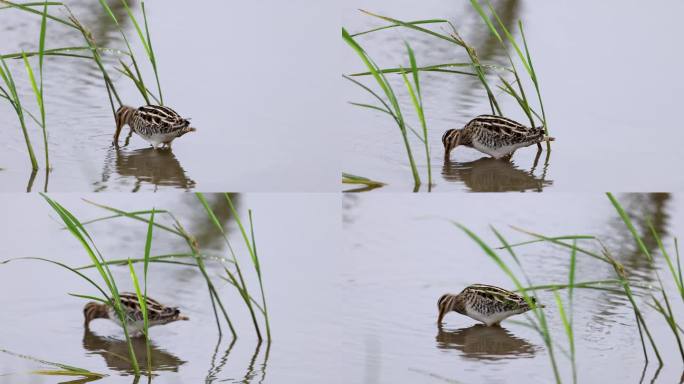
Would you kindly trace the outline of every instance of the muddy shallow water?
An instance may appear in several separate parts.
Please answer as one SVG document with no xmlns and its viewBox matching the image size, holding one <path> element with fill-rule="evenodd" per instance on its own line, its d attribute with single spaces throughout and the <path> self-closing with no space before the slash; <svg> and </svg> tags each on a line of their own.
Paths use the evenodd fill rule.
<svg viewBox="0 0 684 384">
<path fill-rule="evenodd" d="M 530 239 L 508 227 L 512 225 L 549 235 L 583 234 L 600 236 L 625 268 L 633 282 L 656 284 L 654 272 L 635 246 L 607 198 L 601 194 L 577 196 L 555 195 L 527 196 L 509 195 L 495 199 L 481 195 L 468 195 L 458 201 L 440 193 L 426 197 L 395 194 L 365 195 L 345 195 L 343 203 L 345 258 L 349 264 L 337 281 L 343 296 L 343 316 L 337 320 L 343 329 L 341 369 L 349 382 L 500 383 L 551 383 L 554 379 L 546 347 L 536 331 L 510 321 L 524 321 L 523 315 L 504 321 L 501 329 L 481 327 L 473 320 L 455 313 L 448 314 L 441 329 L 436 326 L 437 300 L 444 292 L 459 293 L 467 284 L 482 283 L 512 288 L 510 280 L 472 240 L 444 219 L 455 220 L 467 226 L 491 245 L 500 244 L 488 228 L 492 224 L 512 243 Z M 605 291 L 578 289 L 574 292 L 573 309 L 578 383 L 638 382 L 643 374 L 647 383 L 657 374 L 658 382 L 677 382 L 682 374 L 681 358 L 672 334 L 662 317 L 644 305 L 645 296 L 638 299 L 665 362 L 664 368 L 658 373 L 654 355 L 644 373 L 643 354 L 633 313 L 625 296 Z M 673 236 L 681 236 L 684 229 L 682 195 L 617 195 L 625 208 L 634 214 L 638 231 L 644 234 L 646 217 L 666 236 L 663 241 L 672 249 Z M 518 248 L 517 254 L 534 284 L 566 283 L 568 279 L 569 251 L 560 247 L 538 245 Z M 567 350 L 567 341 L 552 292 L 542 291 L 537 294 L 545 309 L 554 342 Z M 612 267 L 582 255 L 577 258 L 576 281 L 604 280 L 614 277 Z M 662 257 L 657 253 L 658 268 L 675 305 L 675 316 L 684 316 L 684 309 Z M 564 383 L 572 381 L 569 360 L 556 346 L 555 351 Z M 512 267 L 513 262 L 505 252 L 500 253 Z M 567 306 L 567 291 L 559 291 Z M 652 249 L 657 246 L 649 239 L 647 246 Z"/>
<path fill-rule="evenodd" d="M 232 348 L 225 323 L 223 340 L 219 340 L 204 279 L 195 267 L 155 264 L 150 266 L 148 287 L 150 296 L 163 303 L 176 304 L 191 320 L 151 328 L 155 376 L 153 382 L 167 383 L 230 382 L 326 382 L 337 370 L 338 363 L 331 356 L 329 340 L 339 340 L 338 332 L 329 315 L 335 308 L 336 293 L 331 282 L 341 259 L 334 246 L 340 230 L 340 197 L 319 194 L 297 195 L 235 195 L 239 211 L 245 216 L 247 207 L 253 209 L 257 239 L 273 336 L 271 345 L 257 343 L 251 321 L 234 289 L 219 278 L 223 270 L 215 263 L 209 263 L 209 271 L 230 314 L 239 336 Z M 53 265 L 30 261 L 18 261 L 0 266 L 0 349 L 84 368 L 109 375 L 102 383 L 131 383 L 130 366 L 115 356 L 128 354 L 119 328 L 105 320 L 94 320 L 91 333 L 84 332 L 82 311 L 84 300 L 71 297 L 67 293 L 95 294 L 96 290 L 71 273 Z M 74 265 L 88 265 L 88 257 L 75 239 L 60 229 L 58 218 L 40 196 L 15 196 L 9 203 L 5 198 L 0 204 L 0 209 L 10 214 L 0 216 L 0 231 L 5 234 L 0 245 L 0 259 L 25 256 L 45 257 Z M 94 201 L 132 210 L 156 208 L 172 210 L 210 254 L 226 255 L 221 239 L 194 196 L 145 196 L 132 200 L 124 196 L 100 194 L 85 197 Z M 144 249 L 146 224 L 116 219 L 93 224 L 88 227 L 105 258 L 141 257 Z M 54 383 L 68 381 L 66 377 L 36 376 L 28 373 L 45 366 L 0 352 L 0 383 Z M 258 295 L 257 285 L 234 222 L 228 215 L 222 215 L 243 265 L 252 295 Z M 106 212 L 88 205 L 75 196 L 50 195 L 83 219 L 107 216 Z M 186 246 L 177 238 L 156 232 L 151 254 L 186 252 Z M 127 267 L 113 267 L 113 273 L 122 290 L 133 290 Z M 228 209 L 222 200 L 206 195 L 217 213 Z M 145 344 L 137 342 L 136 349 L 141 355 Z M 90 270 L 87 275 L 96 277 L 98 272 Z"/>
<path fill-rule="evenodd" d="M 335 62 L 336 46 L 326 43 L 333 40 L 333 14 L 326 5 L 304 1 L 285 4 L 274 1 L 235 4 L 217 0 L 203 1 L 201 6 L 189 6 L 183 1 L 147 0 L 146 5 L 165 103 L 187 117 L 198 130 L 175 141 L 172 153 L 160 154 L 144 151 L 150 145 L 135 135 L 129 145 L 117 153 L 110 145 L 115 126 L 104 85 L 96 66 L 79 59 L 47 57 L 45 64 L 45 94 L 52 169 L 47 189 L 52 192 L 189 190 L 216 191 L 338 191 L 337 160 L 322 144 L 334 129 L 328 118 L 336 105 L 317 103 L 338 91 L 335 80 L 325 69 Z M 0 169 L 0 191 L 22 192 L 30 185 L 31 171 L 26 148 L 16 116 L 8 103 L 3 100 L 0 104 Z M 39 39 L 40 19 L 15 10 L 0 10 L 0 54 L 35 50 Z M 119 33 L 108 19 L 98 1 L 66 0 L 77 17 L 90 28 L 100 46 L 125 47 Z M 59 24 L 48 24 L 46 48 L 83 45 L 80 35 Z M 38 111 L 21 61 L 9 60 L 25 104 L 33 112 Z M 122 99 L 128 105 L 139 106 L 144 102 L 132 83 L 118 74 L 112 66 L 110 70 Z M 44 190 L 45 178 L 42 154 L 42 132 L 29 123 L 33 144 L 41 167 L 32 184 L 32 190 Z M 138 44 L 134 25 L 125 19 L 125 10 L 119 1 L 109 1 L 133 45 Z M 304 75 L 309 80 L 315 79 L 318 86 L 303 88 L 300 77 L 291 74 L 301 70 L 301 59 L 317 51 L 317 65 L 308 66 Z M 137 50 L 142 69 L 150 89 L 155 82 L 143 50 Z M 321 39 L 309 39 L 311 29 L 320 31 Z M 105 54 L 105 61 L 116 64 L 117 57 Z M 139 2 L 130 2 L 141 19 Z M 299 22 L 292 22 L 289 18 L 295 8 Z M 65 13 L 52 8 L 56 16 L 66 17 Z M 279 38 L 283 29 L 288 31 L 286 38 Z"/>
<path fill-rule="evenodd" d="M 683 61 L 677 38 L 684 30 L 677 17 L 684 9 L 681 2 L 670 0 L 658 1 L 647 7 L 637 2 L 607 1 L 598 5 L 588 2 L 507 1 L 492 1 L 508 28 L 522 18 L 540 84 L 551 135 L 557 137 L 547 165 L 544 152 L 538 164 L 534 166 L 536 147 L 518 150 L 510 163 L 495 164 L 480 160 L 484 155 L 472 149 L 460 148 L 454 151 L 450 162 L 444 163 L 441 136 L 448 128 L 459 128 L 475 116 L 491 112 L 480 83 L 474 78 L 451 74 L 423 73 L 421 79 L 432 155 L 433 191 L 668 191 L 684 189 L 684 176 L 666 171 L 684 160 L 678 146 L 684 137 L 679 124 L 665 117 L 677 108 L 678 95 L 684 92 L 684 79 L 670 71 L 657 69 L 671 67 L 670 63 Z M 349 105 L 345 109 L 346 125 L 342 167 L 344 171 L 390 184 L 374 191 L 409 191 L 413 189 L 413 181 L 399 130 L 387 115 Z M 384 21 L 359 13 L 358 8 L 402 20 L 447 19 L 454 23 L 462 37 L 475 47 L 481 60 L 502 65 L 508 63 L 498 43 L 466 1 L 406 1 L 361 0 L 345 3 L 342 24 L 352 33 L 383 25 Z M 417 32 L 397 28 L 360 36 L 356 39 L 381 68 L 409 65 L 404 40 L 414 48 L 419 66 L 467 61 L 463 52 L 450 44 Z M 394 76 L 391 81 L 400 96 L 402 108 L 415 128 L 420 126 L 401 78 Z M 343 74 L 367 71 L 357 55 L 344 42 Z M 374 102 L 361 88 L 341 79 L 345 101 Z M 500 92 L 499 100 L 506 115 L 521 122 L 527 121 L 516 102 Z M 411 137 L 422 180 L 427 183 L 427 168 L 422 144 Z M 529 81 L 528 97 L 535 95 Z"/>
</svg>

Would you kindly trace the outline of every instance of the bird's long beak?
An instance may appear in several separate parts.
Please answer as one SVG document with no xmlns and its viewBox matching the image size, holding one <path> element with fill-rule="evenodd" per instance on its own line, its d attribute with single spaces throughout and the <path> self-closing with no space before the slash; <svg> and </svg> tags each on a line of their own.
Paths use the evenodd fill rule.
<svg viewBox="0 0 684 384">
<path fill-rule="evenodd" d="M 445 162 L 449 161 L 450 159 L 450 154 L 456 147 L 460 145 L 461 137 L 460 132 L 458 136 L 457 135 L 456 141 L 454 145 L 449 147 L 445 150 Z"/>
<path fill-rule="evenodd" d="M 191 319 L 187 316 L 179 316 L 178 319 L 179 320 L 187 321 Z"/>
</svg>

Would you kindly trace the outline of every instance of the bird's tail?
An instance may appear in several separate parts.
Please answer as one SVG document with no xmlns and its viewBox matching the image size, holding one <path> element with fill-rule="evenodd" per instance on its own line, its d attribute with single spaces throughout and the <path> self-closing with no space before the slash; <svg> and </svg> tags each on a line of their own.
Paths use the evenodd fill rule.
<svg viewBox="0 0 684 384">
<path fill-rule="evenodd" d="M 555 138 L 550 136 L 545 135 L 545 131 L 543 126 L 539 126 L 541 127 L 535 127 L 536 133 L 535 137 L 536 135 L 538 138 L 539 142 L 548 142 L 555 141 Z"/>
</svg>

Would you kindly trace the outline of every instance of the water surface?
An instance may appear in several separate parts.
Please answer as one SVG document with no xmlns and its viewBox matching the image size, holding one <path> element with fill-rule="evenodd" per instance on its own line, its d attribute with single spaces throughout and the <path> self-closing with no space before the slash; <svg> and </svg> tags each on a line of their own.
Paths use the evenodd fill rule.
<svg viewBox="0 0 684 384">
<path fill-rule="evenodd" d="M 339 340 L 339 333 L 329 317 L 336 308 L 336 290 L 331 282 L 340 262 L 336 244 L 340 230 L 340 197 L 319 194 L 303 195 L 256 194 L 233 196 L 243 218 L 248 208 L 253 209 L 256 235 L 273 335 L 273 343 L 258 343 L 244 304 L 231 286 L 221 279 L 226 274 L 217 262 L 208 262 L 209 271 L 240 337 L 232 344 L 225 323 L 223 339 L 219 338 L 204 278 L 195 267 L 161 264 L 150 265 L 148 284 L 149 295 L 163 303 L 178 305 L 191 320 L 151 328 L 154 377 L 152 382 L 169 383 L 228 382 L 232 383 L 307 382 L 326 382 L 337 370 L 337 362 L 327 340 Z M 79 367 L 109 375 L 102 383 L 133 383 L 130 364 L 117 356 L 128 356 L 121 329 L 106 320 L 95 320 L 91 325 L 92 332 L 84 332 L 82 311 L 85 300 L 69 296 L 67 292 L 96 295 L 97 291 L 75 275 L 54 265 L 33 261 L 16 261 L 0 266 L 0 349 Z M 0 260 L 16 257 L 45 257 L 74 266 L 87 265 L 89 259 L 77 241 L 66 231 L 60 230 L 60 219 L 40 196 L 15 195 L 0 202 L 0 210 L 4 213 L 0 219 Z M 122 195 L 98 194 L 83 197 L 127 210 L 166 209 L 173 211 L 189 232 L 195 235 L 203 250 L 212 255 L 227 256 L 224 243 L 194 196 L 145 195 L 133 200 Z M 91 224 L 87 227 L 106 259 L 142 257 L 145 243 L 146 224 L 118 219 Z M 63 383 L 69 378 L 31 375 L 31 371 L 48 367 L 0 351 L 0 383 Z M 251 294 L 258 298 L 258 285 L 238 231 L 221 196 L 207 195 L 209 202 L 230 232 L 230 238 L 241 260 Z M 106 216 L 107 212 L 87 204 L 74 195 L 51 195 L 83 220 Z M 156 230 L 151 254 L 187 252 L 184 241 Z M 134 290 L 127 267 L 113 267 L 112 271 L 122 292 Z M 144 343 L 136 341 L 135 348 L 140 356 L 144 356 Z M 89 269 L 86 274 L 99 281 L 97 272 Z M 160 213 L 159 223 L 170 224 Z"/>
<path fill-rule="evenodd" d="M 115 127 L 109 102 L 100 73 L 94 64 L 79 59 L 47 57 L 45 64 L 45 94 L 52 167 L 47 188 L 51 192 L 188 190 L 219 191 L 338 191 L 337 157 L 323 145 L 335 130 L 336 123 L 328 120 L 335 103 L 319 103 L 337 92 L 334 77 L 324 70 L 334 64 L 337 47 L 326 42 L 333 41 L 332 9 L 322 3 L 300 0 L 287 4 L 275 1 L 230 3 L 214 0 L 191 5 L 182 1 L 147 0 L 146 4 L 153 44 L 157 58 L 165 104 L 187 117 L 198 130 L 175 141 L 172 154 L 158 156 L 142 151 L 150 145 L 136 135 L 117 153 L 110 144 Z M 0 145 L 0 191 L 44 190 L 46 185 L 42 154 L 42 133 L 33 123 L 29 127 L 41 169 L 33 178 L 25 145 L 16 116 L 4 99 L 0 104 L 0 125 L 3 129 Z M 38 44 L 41 18 L 14 10 L 0 10 L 0 53 L 35 51 Z M 100 46 L 125 48 L 120 34 L 95 0 L 66 0 L 75 14 L 90 30 Z M 112 77 L 124 103 L 137 107 L 145 102 L 132 83 L 113 69 L 119 57 L 106 53 Z M 50 23 L 47 32 L 47 47 L 83 46 L 82 36 L 64 26 Z M 22 62 L 10 59 L 9 64 L 18 83 L 24 104 L 35 113 L 34 100 Z M 120 1 L 110 0 L 110 4 L 135 48 L 140 48 L 134 26 L 128 20 Z M 148 87 L 153 88 L 154 80 L 143 50 L 137 50 Z M 140 2 L 131 2 L 140 21 Z M 67 17 L 56 6 L 52 11 L 56 16 Z M 301 86 L 303 78 L 308 83 L 315 81 L 316 87 Z M 303 62 L 316 63 L 301 70 Z"/>
<path fill-rule="evenodd" d="M 676 101 L 684 89 L 684 79 L 676 72 L 664 70 L 684 57 L 677 38 L 684 30 L 677 18 L 684 10 L 683 3 L 672 0 L 660 0 L 648 6 L 637 2 L 607 1 L 597 5 L 592 2 L 541 2 L 507 0 L 491 2 L 510 30 L 522 19 L 539 80 L 551 134 L 557 138 L 547 163 L 544 152 L 535 167 L 536 147 L 518 150 L 511 162 L 494 166 L 480 159 L 487 156 L 474 150 L 460 147 L 453 152 L 450 162 L 444 163 L 441 136 L 448 128 L 462 128 L 472 117 L 492 112 L 477 78 L 451 74 L 423 73 L 421 79 L 432 154 L 433 191 L 675 191 L 684 189 L 684 177 L 668 170 L 684 160 L 678 145 L 684 138 L 680 124 L 664 117 L 677 109 Z M 374 191 L 411 191 L 413 182 L 400 131 L 386 114 L 348 105 L 344 113 L 346 126 L 342 167 L 344 171 L 390 184 Z M 504 65 L 508 63 L 498 42 L 490 33 L 468 1 L 406 1 L 360 0 L 345 3 L 342 24 L 352 33 L 380 26 L 387 22 L 359 13 L 358 8 L 402 20 L 447 19 L 455 25 L 460 35 L 475 48 L 482 62 Z M 381 68 L 409 66 L 404 40 L 409 42 L 416 52 L 418 66 L 467 61 L 464 51 L 447 42 L 402 27 L 360 36 L 356 39 Z M 402 108 L 414 128 L 420 127 L 401 77 L 389 77 L 401 100 Z M 516 102 L 498 90 L 497 97 L 506 116 L 530 124 Z M 356 54 L 344 42 L 343 74 L 367 71 Z M 345 101 L 375 103 L 361 88 L 341 79 Z M 422 142 L 410 137 L 423 182 L 427 183 L 427 167 Z M 535 97 L 528 80 L 528 97 Z M 447 28 L 436 26 L 435 31 L 446 33 Z M 490 76 L 490 84 L 499 83 Z"/>
<path fill-rule="evenodd" d="M 340 368 L 347 382 L 384 383 L 389 382 L 458 383 L 547 383 L 555 382 L 544 340 L 533 330 L 511 321 L 525 321 L 523 315 L 504 321 L 500 329 L 482 327 L 473 320 L 455 313 L 448 314 L 442 327 L 437 327 L 437 300 L 444 292 L 458 293 L 469 284 L 482 283 L 513 289 L 511 281 L 468 236 L 445 219 L 454 220 L 467 226 L 492 246 L 499 243 L 488 227 L 493 224 L 512 244 L 530 238 L 512 229 L 511 225 L 549 235 L 585 234 L 599 236 L 628 272 L 630 279 L 635 283 L 656 285 L 655 272 L 640 253 L 607 198 L 602 195 L 574 195 L 560 194 L 529 196 L 504 195 L 496 200 L 482 194 L 465 196 L 456 200 L 444 194 L 417 196 L 401 194 L 363 195 L 345 195 L 343 208 L 344 252 L 348 265 L 336 280 L 340 291 L 344 292 L 342 316 L 336 320 L 343 329 L 344 341 L 340 348 Z M 681 358 L 672 334 L 661 316 L 644 305 L 648 295 L 638 299 L 665 362 L 664 368 L 658 372 L 655 357 L 651 354 L 651 364 L 645 367 L 639 336 L 629 302 L 624 295 L 598 290 L 575 289 L 572 309 L 577 355 L 578 382 L 639 382 L 643 374 L 647 383 L 657 375 L 657 382 L 677 382 L 682 374 Z M 684 227 L 681 195 L 618 195 L 625 208 L 633 214 L 638 233 L 647 233 L 647 218 L 664 236 L 663 242 L 672 250 L 673 236 L 680 236 Z M 569 250 L 560 247 L 538 245 L 518 248 L 517 253 L 531 281 L 536 284 L 563 283 L 568 282 Z M 540 291 L 539 296 L 555 343 L 567 350 L 567 341 L 552 292 Z M 579 254 L 577 261 L 576 281 L 614 279 L 614 271 L 606 264 Z M 684 310 L 671 277 L 653 239 L 646 236 L 646 246 L 654 253 L 660 273 L 671 295 L 677 317 L 684 317 Z M 564 382 L 572 382 L 569 361 L 556 345 L 555 350 Z M 499 254 L 512 266 L 514 262 L 504 251 Z M 559 291 L 567 310 L 567 291 Z"/>
</svg>

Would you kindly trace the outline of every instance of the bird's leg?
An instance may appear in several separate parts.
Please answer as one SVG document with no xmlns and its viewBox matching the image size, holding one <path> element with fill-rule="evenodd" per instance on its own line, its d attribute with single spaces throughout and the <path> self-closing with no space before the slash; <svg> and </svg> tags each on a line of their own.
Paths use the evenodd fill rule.
<svg viewBox="0 0 684 384">
<path fill-rule="evenodd" d="M 124 147 L 128 146 L 133 133 L 134 132 L 132 128 L 131 128 L 126 138 L 125 137 Z"/>
</svg>

